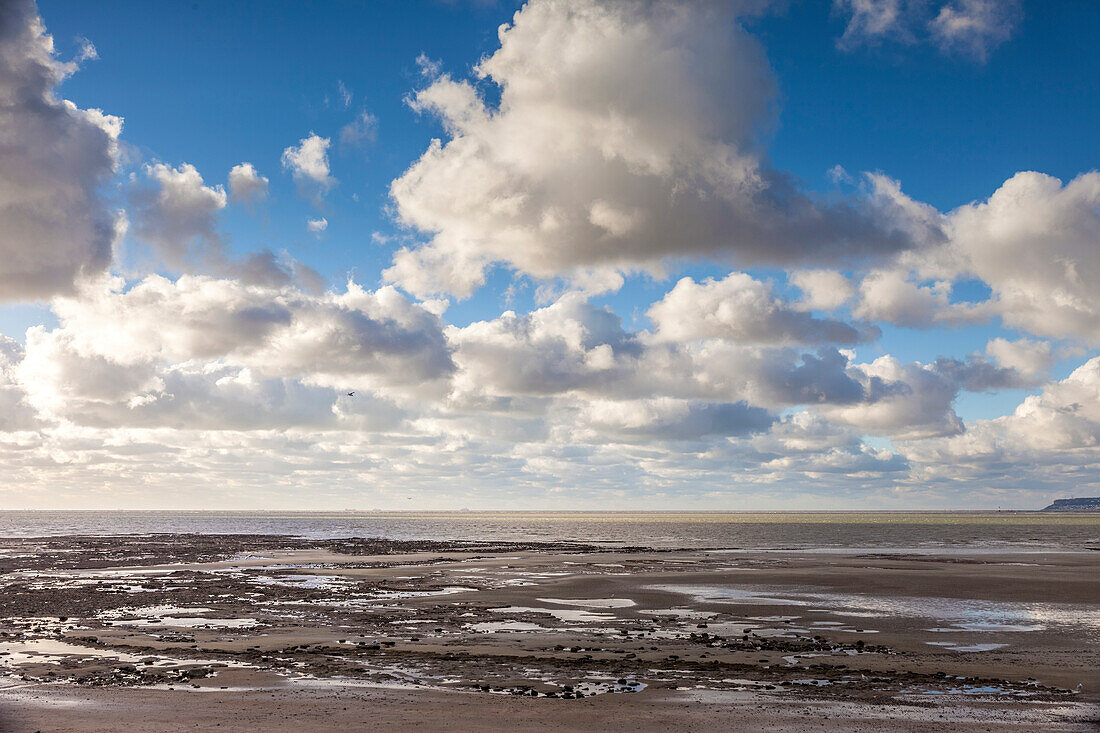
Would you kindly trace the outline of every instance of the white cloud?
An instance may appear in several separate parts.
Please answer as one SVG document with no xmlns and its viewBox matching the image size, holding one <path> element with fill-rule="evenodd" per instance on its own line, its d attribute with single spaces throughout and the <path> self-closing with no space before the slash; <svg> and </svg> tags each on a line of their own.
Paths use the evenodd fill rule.
<svg viewBox="0 0 1100 733">
<path fill-rule="evenodd" d="M 928 2 L 924 0 L 834 0 L 834 8 L 848 19 L 845 31 L 837 43 L 840 48 L 850 50 L 862 45 L 875 46 L 887 41 L 909 44 L 924 42 L 933 44 L 945 53 L 960 52 L 982 62 L 986 61 L 991 50 L 1012 37 L 1021 15 L 1019 0 L 952 0 L 948 2 Z"/>
<path fill-rule="evenodd" d="M 747 346 L 724 339 L 678 342 L 626 330 L 617 315 L 571 292 L 545 308 L 444 330 L 438 318 L 390 288 L 312 295 L 290 288 L 246 286 L 231 280 L 189 275 L 175 280 L 153 276 L 128 286 L 120 278 L 54 303 L 60 327 L 29 331 L 25 358 L 16 344 L 9 349 L 7 390 L 0 377 L 0 400 L 24 405 L 22 426 L 0 425 L 0 457 L 21 430 L 38 430 L 42 469 L 8 459 L 9 468 L 27 475 L 83 475 L 77 464 L 110 466 L 112 480 L 171 481 L 200 468 L 229 479 L 241 470 L 228 457 L 250 462 L 274 486 L 348 473 L 336 483 L 355 477 L 409 489 L 459 474 L 485 476 L 478 490 L 491 493 L 509 485 L 523 497 L 536 487 L 571 486 L 584 479 L 588 491 L 619 491 L 626 470 L 637 493 L 675 485 L 686 496 L 725 485 L 718 477 L 734 475 L 747 485 L 812 487 L 810 494 L 908 480 L 911 459 L 861 444 L 860 434 L 912 439 L 953 434 L 962 428 L 950 405 L 959 390 L 1016 385 L 1020 374 L 975 357 L 920 365 L 883 358 L 872 364 L 851 364 L 849 356 L 827 347 L 812 355 L 790 348 Z M 809 407 L 776 421 L 783 407 Z"/>
<path fill-rule="evenodd" d="M 980 304 L 952 303 L 950 299 L 952 283 L 943 279 L 927 285 L 918 284 L 907 278 L 907 272 L 894 271 L 874 271 L 865 276 L 859 287 L 859 301 L 852 314 L 873 321 L 884 321 L 914 328 L 927 328 L 937 324 L 951 325 L 981 322 L 989 317 L 989 309 Z"/>
<path fill-rule="evenodd" d="M 212 256 L 221 256 L 223 246 L 217 227 L 219 214 L 227 205 L 228 197 L 222 185 L 207 186 L 195 166 L 185 163 L 176 168 L 160 163 L 145 166 L 144 173 L 153 184 L 152 188 L 142 188 L 133 195 L 134 209 L 134 233 L 155 248 L 160 257 L 171 266 L 177 268 L 191 267 Z"/>
<path fill-rule="evenodd" d="M 157 393 L 169 372 L 178 376 L 205 364 L 246 368 L 259 379 L 300 380 L 331 389 L 389 390 L 396 394 L 438 393 L 454 367 L 437 317 L 411 303 L 390 287 L 369 293 L 351 283 L 344 294 L 327 293 L 317 296 L 290 288 L 247 286 L 233 280 L 185 275 L 174 281 L 152 275 L 129 288 L 117 278 L 53 304 L 62 326 L 52 331 L 37 329 L 29 339 L 23 370 L 28 385 L 39 384 L 38 395 L 89 394 L 98 399 L 103 388 L 110 400 L 127 402 L 147 393 Z M 67 398 L 60 409 L 76 419 L 81 411 Z M 53 362 L 63 372 L 47 368 Z"/>
<path fill-rule="evenodd" d="M 923 221 L 908 221 L 912 211 L 878 190 L 831 206 L 819 206 L 798 192 L 790 177 L 766 167 L 755 139 L 769 118 L 775 82 L 759 44 L 740 27 L 737 4 L 674 2 L 648 3 L 567 0 L 528 3 L 500 33 L 500 48 L 476 67 L 477 75 L 500 86 L 500 105 L 490 108 L 473 84 L 440 74 L 409 100 L 414 110 L 438 114 L 450 139 L 433 142 L 418 161 L 391 185 L 399 221 L 428 235 L 428 243 L 399 251 L 385 277 L 421 296 L 444 291 L 466 297 L 484 281 L 485 268 L 496 261 L 541 279 L 594 267 L 659 271 L 663 259 L 709 254 L 744 264 L 836 261 L 893 252 L 940 236 Z"/>
<path fill-rule="evenodd" d="M 550 395 L 580 390 L 601 391 L 613 383 L 629 376 L 634 371 L 634 358 L 641 353 L 642 347 L 633 336 L 623 330 L 620 319 L 613 312 L 590 305 L 580 294 L 571 293 L 549 306 L 525 315 L 518 315 L 510 311 L 491 321 L 475 322 L 463 328 L 450 327 L 447 332 L 460 372 L 456 375 L 453 399 L 463 403 L 526 395 Z"/>
<path fill-rule="evenodd" d="M 789 274 L 789 281 L 801 291 L 803 296 L 798 304 L 808 309 L 831 311 L 841 307 L 854 297 L 855 289 L 851 282 L 841 273 L 833 270 L 798 270 Z"/>
<path fill-rule="evenodd" d="M 991 357 L 1002 367 L 1016 370 L 1022 374 L 1030 376 L 1044 376 L 1054 362 L 1051 346 L 1049 342 L 1021 339 L 1010 341 L 1004 338 L 998 337 L 989 341 L 986 346 L 986 354 Z"/>
<path fill-rule="evenodd" d="M 251 163 L 244 162 L 233 167 L 229 172 L 228 181 L 230 196 L 233 200 L 250 203 L 266 198 L 269 180 L 259 174 Z"/>
<path fill-rule="evenodd" d="M 315 271 L 285 253 L 277 254 L 265 249 L 234 257 L 227 252 L 226 240 L 219 227 L 221 213 L 230 199 L 222 185 L 208 186 L 194 165 L 185 163 L 176 168 L 160 163 L 144 166 L 145 181 L 135 185 L 130 195 L 134 220 L 133 234 L 141 242 L 151 246 L 157 258 L 175 272 L 202 273 L 241 279 L 245 284 L 278 287 L 295 283 L 317 291 L 323 287 L 323 280 Z M 240 175 L 236 180 L 239 186 L 266 185 L 266 179 L 249 178 L 251 184 L 244 183 Z M 254 173 L 237 166 L 232 170 L 246 176 Z M 136 249 L 135 254 L 140 258 L 145 252 Z M 250 195 L 258 197 L 257 189 L 253 188 Z M 229 186 L 235 185 L 232 172 Z"/>
<path fill-rule="evenodd" d="M 943 324 L 979 323 L 999 316 L 1005 326 L 1039 336 L 1073 340 L 1092 347 L 1100 343 L 1100 296 L 1090 284 L 1100 277 L 1100 260 L 1095 253 L 1095 243 L 1100 240 L 1100 172 L 1083 173 L 1066 184 L 1051 176 L 1033 172 L 1017 172 L 986 200 L 959 207 L 946 216 L 944 228 L 949 237 L 942 245 L 900 255 L 890 270 L 871 271 L 860 285 L 860 301 L 854 311 L 856 316 L 924 328 Z M 956 283 L 974 279 L 990 289 L 989 297 L 976 303 L 951 302 L 950 294 Z"/>
<path fill-rule="evenodd" d="M 1096 357 L 1079 366 L 1067 379 L 1048 383 L 1039 394 L 1026 397 L 1013 414 L 991 420 L 981 420 L 969 425 L 966 432 L 954 437 L 903 444 L 902 451 L 931 478 L 949 481 L 978 476 L 996 485 L 1017 490 L 1048 486 L 1082 495 L 1100 488 L 1097 470 L 1100 465 L 1100 357 Z"/>
<path fill-rule="evenodd" d="M 989 198 L 945 214 L 904 194 L 898 182 L 881 174 L 834 175 L 857 193 L 833 203 L 800 194 L 798 183 L 769 167 L 757 137 L 770 118 L 774 83 L 760 47 L 739 25 L 738 3 L 532 0 L 500 32 L 500 48 L 477 66 L 475 81 L 453 80 L 425 61 L 426 86 L 409 100 L 415 110 L 438 115 L 447 131 L 391 187 L 397 214 L 422 240 L 399 253 L 386 277 L 413 293 L 470 293 L 496 263 L 543 281 L 529 284 L 539 308 L 446 326 L 447 299 L 413 301 L 391 286 L 326 293 L 323 278 L 286 255 L 264 250 L 232 259 L 221 220 L 228 201 L 255 202 L 266 196 L 268 181 L 248 162 L 232 167 L 226 187 L 206 182 L 193 165 L 149 164 L 135 173 L 132 243 L 148 245 L 181 276 L 112 277 L 86 246 L 90 223 L 114 221 L 95 192 L 112 173 L 119 120 L 53 99 L 53 88 L 77 63 L 58 63 L 27 2 L 1 7 L 0 49 L 0 91 L 28 87 L 35 105 L 5 107 L 22 142 L 58 144 L 59 160 L 21 149 L 1 154 L 0 217 L 24 164 L 64 194 L 43 210 L 64 237 L 18 250 L 26 263 L 59 249 L 58 270 L 42 281 L 18 275 L 25 292 L 51 296 L 58 326 L 31 328 L 25 346 L 0 336 L 0 466 L 15 491 L 41 491 L 42 503 L 124 497 L 150 502 L 176 486 L 190 503 L 235 500 L 273 506 L 307 494 L 316 505 L 344 506 L 349 492 L 387 507 L 387 495 L 448 494 L 448 501 L 501 507 L 557 495 L 599 507 L 616 500 L 729 506 L 735 500 L 872 502 L 995 491 L 1032 485 L 1095 486 L 1100 465 L 1100 358 L 1031 396 L 1010 417 L 964 424 L 954 410 L 959 393 L 1038 387 L 1056 359 L 1080 347 L 991 332 L 984 353 L 910 363 L 886 354 L 866 364 L 839 346 L 877 339 L 876 321 L 930 328 L 1003 319 L 1005 326 L 1045 337 L 1100 343 L 1095 242 L 1100 241 L 1100 174 L 1087 173 L 1066 184 L 1038 173 L 1018 173 Z M 860 17 L 852 37 L 934 43 L 980 57 L 995 45 L 997 21 L 983 2 L 914 3 L 854 0 L 839 7 Z M 683 278 L 651 304 L 647 331 L 593 300 L 641 271 L 663 275 L 683 258 L 786 265 L 796 298 L 739 270 L 714 279 Z M 328 140 L 313 133 L 283 153 L 283 165 L 314 201 L 333 186 Z M 364 111 L 338 134 L 340 146 L 364 145 L 375 137 L 376 120 Z M 973 278 L 989 285 L 984 303 L 957 303 Z M 57 492 L 63 485 L 101 487 L 102 495 Z M 897 448 L 881 449 L 865 436 L 888 436 Z M 316 215 L 305 226 L 318 234 L 328 221 Z"/>
<path fill-rule="evenodd" d="M 1100 344 L 1100 294 L 1094 284 L 1100 281 L 1100 259 L 1097 255 L 1097 244 L 1100 240 L 1100 173 L 1094 171 L 1080 175 L 1064 185 L 1057 178 L 1034 172 L 1019 172 L 1004 183 L 988 200 L 961 207 L 950 214 L 950 251 L 959 261 L 960 274 L 977 276 L 992 288 L 992 307 L 1008 325 L 1042 336 L 1073 337 L 1091 344 Z"/>
<path fill-rule="evenodd" d="M 701 439 L 714 436 L 734 436 L 766 431 L 775 419 L 765 410 L 742 403 L 713 403 L 662 398 L 629 401 L 590 401 L 583 409 L 581 415 L 582 428 L 580 437 L 599 442 L 620 440 L 626 442 L 660 440 L 680 441 Z"/>
<path fill-rule="evenodd" d="M 346 109 L 350 106 L 353 98 L 353 94 L 344 83 L 342 80 L 338 80 L 337 85 L 338 92 L 341 104 Z"/>
<path fill-rule="evenodd" d="M 947 238 L 941 245 L 904 253 L 888 268 L 869 272 L 862 280 L 855 316 L 920 328 L 986 321 L 999 315 L 1005 325 L 1037 336 L 1074 339 L 1087 345 L 1100 345 L 1100 296 L 1091 284 L 1100 278 L 1100 261 L 1094 249 L 1100 238 L 1100 172 L 1083 173 L 1064 185 L 1058 178 L 1035 172 L 1020 172 L 1011 177 L 986 200 L 960 206 L 943 219 Z M 976 279 L 991 290 L 988 298 L 975 303 L 952 302 L 951 294 L 956 282 Z"/>
<path fill-rule="evenodd" d="M 665 399 L 706 412 L 738 403 L 771 411 L 807 404 L 822 414 L 871 434 L 921 437 L 953 433 L 962 427 L 951 406 L 959 390 L 983 391 L 1031 384 L 1019 371 L 996 366 L 977 356 L 964 361 L 943 358 L 930 365 L 904 364 L 889 356 L 868 365 L 851 364 L 848 356 L 828 346 L 811 355 L 798 349 L 749 346 L 725 339 L 694 340 L 695 334 L 687 334 L 687 342 L 624 330 L 617 315 L 591 305 L 575 292 L 547 307 L 523 316 L 506 311 L 500 318 L 446 331 L 458 367 L 448 404 L 456 408 L 551 415 L 572 405 L 578 409 L 597 400 L 608 413 L 612 401 L 643 405 L 646 400 Z"/>
<path fill-rule="evenodd" d="M 311 131 L 309 136 L 300 140 L 298 146 L 288 146 L 282 153 L 281 161 L 284 169 L 290 172 L 297 183 L 312 196 L 318 196 L 329 190 L 335 183 L 335 179 L 331 177 L 328 156 L 328 150 L 331 144 L 330 139 L 321 137 Z"/>
<path fill-rule="evenodd" d="M 0 301 L 40 299 L 72 290 L 75 281 L 85 275 L 101 272 L 109 266 L 120 220 L 99 192 L 114 172 L 122 120 L 95 109 L 83 109 L 54 95 L 58 84 L 77 69 L 78 61 L 93 57 L 94 50 L 83 52 L 77 61 L 62 63 L 56 58 L 52 37 L 46 33 L 32 0 L 10 0 L 0 5 L 0 125 L 4 141 L 0 151 L 0 290 Z"/>
<path fill-rule="evenodd" d="M 1029 387 L 1034 385 L 1034 375 L 1022 373 L 1014 368 L 995 365 L 975 354 L 964 360 L 942 357 L 929 364 L 903 363 L 892 356 L 883 356 L 868 364 L 857 364 L 849 367 L 846 374 L 860 382 L 862 390 L 860 399 L 847 405 L 824 405 L 817 409 L 828 418 L 856 427 L 865 433 L 909 440 L 957 434 L 966 429 L 952 407 L 959 390 L 989 392 L 1007 388 Z"/>
<path fill-rule="evenodd" d="M 991 50 L 1011 37 L 1019 20 L 1020 12 L 1018 0 L 956 0 L 944 5 L 929 26 L 935 41 L 945 50 L 967 53 L 982 61 L 986 60 Z"/>
<path fill-rule="evenodd" d="M 345 427 L 333 406 L 339 402 L 338 391 L 291 378 L 261 378 L 251 369 L 212 363 L 123 366 L 104 357 L 81 354 L 52 335 L 32 332 L 26 370 L 43 367 L 49 370 L 31 379 L 27 374 L 29 397 L 44 414 L 93 428 L 166 428 L 191 431 L 214 430 L 264 430 L 361 428 L 358 421 Z M 382 401 L 364 396 L 376 409 Z M 387 410 L 397 412 L 390 404 Z"/>
<path fill-rule="evenodd" d="M 672 290 L 650 308 L 648 315 L 655 325 L 657 337 L 664 340 L 679 341 L 710 338 L 722 338 L 744 343 L 781 344 L 796 343 L 810 344 L 831 343 L 851 344 L 878 338 L 878 329 L 865 324 L 855 325 L 836 320 L 817 318 L 776 298 L 769 286 L 744 273 L 735 272 L 720 280 L 710 280 L 699 283 L 688 277 L 681 279 Z"/>
<path fill-rule="evenodd" d="M 0 433 L 37 429 L 40 423 L 35 410 L 28 404 L 24 390 L 17 380 L 17 369 L 24 356 L 24 348 L 17 342 L 0 334 Z"/>
<path fill-rule="evenodd" d="M 838 43 L 842 48 L 850 49 L 865 43 L 874 44 L 891 37 L 906 40 L 911 38 L 907 25 L 905 15 L 906 0 L 834 0 L 834 6 L 840 12 L 850 16 L 844 32 Z"/>
<path fill-rule="evenodd" d="M 828 418 L 857 427 L 866 433 L 909 439 L 955 434 L 963 430 L 963 425 L 951 406 L 958 389 L 956 384 L 937 373 L 932 366 L 917 364 L 905 364 L 890 356 L 883 356 L 859 369 L 865 391 L 878 393 L 878 399 L 858 402 L 851 405 L 819 408 Z"/>
<path fill-rule="evenodd" d="M 861 443 L 858 435 L 854 430 L 829 421 L 819 414 L 808 410 L 804 410 L 785 417 L 781 420 L 766 434 L 758 436 L 753 440 L 754 447 L 764 453 L 771 453 L 776 455 L 801 454 L 812 454 L 839 449 L 859 448 Z"/>
<path fill-rule="evenodd" d="M 374 142 L 377 138 L 378 122 L 377 118 L 368 112 L 362 110 L 353 120 L 342 127 L 339 136 L 340 144 L 345 147 L 356 148 L 362 148 Z"/>
</svg>

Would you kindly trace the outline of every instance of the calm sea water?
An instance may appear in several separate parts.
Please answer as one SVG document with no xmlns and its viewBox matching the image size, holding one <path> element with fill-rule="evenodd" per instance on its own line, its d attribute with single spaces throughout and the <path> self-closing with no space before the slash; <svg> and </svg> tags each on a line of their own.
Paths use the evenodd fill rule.
<svg viewBox="0 0 1100 733">
<path fill-rule="evenodd" d="M 823 513 L 667 512 L 592 513 L 588 512 L 236 512 L 0 511 L 0 537 L 166 533 L 239 534 L 269 534 L 319 538 L 366 537 L 401 539 L 527 541 L 565 541 L 663 547 L 773 549 L 852 548 L 1063 549 L 1100 548 L 1100 514 L 1058 514 L 1031 512 L 827 512 Z"/>
</svg>

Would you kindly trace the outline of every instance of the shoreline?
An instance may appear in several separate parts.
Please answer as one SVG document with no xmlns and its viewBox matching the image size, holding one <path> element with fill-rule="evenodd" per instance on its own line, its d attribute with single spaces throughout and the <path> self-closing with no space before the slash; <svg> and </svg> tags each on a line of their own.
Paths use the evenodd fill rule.
<svg viewBox="0 0 1100 733">
<path fill-rule="evenodd" d="M 162 707 L 201 727 L 236 721 L 239 730 L 260 730 L 280 716 L 323 707 L 333 697 L 389 711 L 363 720 L 352 705 L 345 723 L 396 729 L 418 712 L 442 729 L 488 730 L 508 715 L 535 729 L 581 730 L 586 715 L 609 716 L 600 726 L 662 731 L 678 719 L 709 727 L 751 708 L 760 727 L 799 731 L 807 716 L 832 711 L 840 731 L 887 720 L 896 730 L 1083 730 L 1100 716 L 1100 553 L 1085 551 L 894 552 L 891 548 L 831 552 L 622 548 L 570 543 L 468 543 L 373 540 L 315 540 L 272 535 L 129 535 L 0 539 L 0 721 L 2 730 L 108 730 L 137 725 Z M 939 703 L 953 720 L 917 715 Z M 465 729 L 448 720 L 446 710 L 460 705 Z M 215 697 L 217 710 L 198 710 Z"/>
</svg>

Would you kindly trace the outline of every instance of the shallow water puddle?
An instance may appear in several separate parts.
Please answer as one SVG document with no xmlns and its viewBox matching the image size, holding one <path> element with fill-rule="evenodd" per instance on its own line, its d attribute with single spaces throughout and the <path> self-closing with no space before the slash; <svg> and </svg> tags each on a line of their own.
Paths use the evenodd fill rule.
<svg viewBox="0 0 1100 733">
<path fill-rule="evenodd" d="M 265 576 L 249 577 L 249 582 L 261 585 L 270 585 L 306 589 L 335 589 L 354 585 L 354 581 L 349 580 L 340 576 L 324 575 L 316 575 L 300 574 L 302 575 Z"/>
<path fill-rule="evenodd" d="M 133 616 L 142 617 L 157 617 L 174 614 L 195 614 L 213 612 L 213 608 L 195 606 L 189 607 L 166 605 L 156 605 L 141 607 L 123 607 L 99 613 L 97 618 L 110 619 Z"/>
<path fill-rule="evenodd" d="M 99 618 L 110 620 L 112 624 L 126 626 L 165 626 L 189 628 L 250 628 L 259 625 L 260 621 L 255 618 L 220 618 L 193 615 L 193 614 L 212 613 L 214 609 L 206 607 L 179 607 L 166 605 L 139 608 L 131 607 L 116 609 L 99 614 Z"/>
<path fill-rule="evenodd" d="M 963 644 L 958 644 L 951 642 L 930 641 L 924 643 L 928 645 L 941 647 L 956 652 L 979 652 L 990 651 L 1008 646 L 1009 645 L 1001 643 Z"/>
<path fill-rule="evenodd" d="M 540 602 L 589 608 L 621 608 L 632 607 L 636 605 L 634 600 L 623 598 L 587 599 L 569 599 L 537 598 Z"/>
<path fill-rule="evenodd" d="M 973 630 L 1009 630 L 1013 627 L 1046 626 L 1055 625 L 1100 630 L 1100 611 L 1093 607 L 1074 604 L 1042 604 L 982 601 L 951 598 L 904 596 L 878 596 L 854 594 L 835 594 L 804 591 L 787 591 L 781 595 L 771 588 L 730 588 L 718 586 L 658 585 L 650 588 L 691 596 L 695 602 L 810 607 L 809 611 L 824 612 L 846 616 L 884 616 L 943 620 L 965 629 L 964 624 L 978 625 Z"/>
<path fill-rule="evenodd" d="M 1036 693 L 1025 690 L 1014 690 L 996 686 L 987 686 L 965 685 L 957 688 L 947 689 L 921 689 L 909 688 L 901 690 L 902 694 L 934 695 L 941 696 L 957 695 L 978 696 L 993 696 L 1030 697 Z"/>
<path fill-rule="evenodd" d="M 1041 624 L 1017 624 L 986 622 L 974 622 L 970 623 L 960 622 L 948 627 L 941 627 L 922 629 L 928 632 L 944 633 L 957 632 L 1028 632 L 1044 630 L 1046 627 Z"/>
<path fill-rule="evenodd" d="M 415 598 L 448 595 L 474 591 L 478 589 L 467 586 L 448 586 L 442 588 L 418 591 L 414 590 L 382 590 L 373 592 L 369 595 L 357 600 L 368 601 L 377 601 L 410 599 Z"/>
<path fill-rule="evenodd" d="M 612 621 L 616 618 L 610 614 L 598 613 L 584 610 L 523 607 L 509 606 L 509 607 L 489 609 L 493 612 L 513 614 L 538 614 L 549 615 L 561 621 L 582 623 L 589 622 L 603 622 Z"/>
<path fill-rule="evenodd" d="M 789 666 L 796 666 L 799 662 L 799 660 L 823 657 L 828 657 L 832 656 L 831 654 L 821 653 L 801 653 L 799 654 L 784 656 L 782 658 L 785 664 Z"/>
<path fill-rule="evenodd" d="M 250 628 L 259 625 L 259 620 L 254 618 L 218 618 L 196 617 L 181 617 L 165 616 L 147 622 L 153 625 L 167 626 L 185 628 Z M 128 624 L 131 622 L 119 621 L 118 624 Z"/>
<path fill-rule="evenodd" d="M 764 605 L 792 605 L 801 606 L 806 605 L 806 601 L 784 597 L 774 597 L 763 592 L 741 588 L 729 588 L 717 586 L 659 585 L 653 585 L 650 589 L 676 593 L 691 596 L 695 602 L 725 602 Z"/>
<path fill-rule="evenodd" d="M 688 619 L 708 619 L 717 616 L 718 612 L 708 611 L 701 611 L 682 608 L 667 609 L 641 610 L 639 613 L 648 615 L 659 616 L 682 617 Z"/>
<path fill-rule="evenodd" d="M 516 632 L 549 631 L 546 627 L 526 622 L 516 621 L 501 621 L 497 622 L 481 622 L 467 625 L 466 627 L 474 631 L 490 633 L 505 632 Z"/>
<path fill-rule="evenodd" d="M 166 667 L 189 666 L 201 666 L 251 668 L 249 664 L 222 660 L 177 658 L 145 653 L 139 654 L 111 649 L 89 647 L 50 639 L 37 639 L 20 642 L 10 642 L 0 643 L 0 664 L 15 666 L 30 664 L 58 664 L 72 658 L 89 658 L 116 661 L 120 663 L 136 664 L 140 663 L 144 668 L 157 669 Z"/>
<path fill-rule="evenodd" d="M 92 648 L 49 639 L 39 639 L 20 642 L 0 643 L 0 662 L 10 665 L 41 663 L 57 663 L 68 657 L 87 657 L 109 659 L 116 659 L 121 662 L 135 662 L 145 657 L 117 651 Z"/>
</svg>

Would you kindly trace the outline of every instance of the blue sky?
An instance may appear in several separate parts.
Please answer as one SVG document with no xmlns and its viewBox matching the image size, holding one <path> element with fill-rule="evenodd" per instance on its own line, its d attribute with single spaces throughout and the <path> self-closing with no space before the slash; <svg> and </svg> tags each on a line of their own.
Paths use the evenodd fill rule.
<svg viewBox="0 0 1100 733">
<path fill-rule="evenodd" d="M 872 496 L 884 506 L 955 503 L 964 484 L 976 503 L 1021 504 L 1061 491 L 1096 459 L 1079 451 L 1094 425 L 1069 429 L 1047 471 L 1009 482 L 1001 466 L 1027 428 L 1002 423 L 1028 395 L 1063 417 L 1059 385 L 1096 357 L 1095 295 L 1072 279 L 1100 266 L 1090 178 L 1071 197 L 1068 183 L 1097 168 L 1100 59 L 1090 48 L 1100 29 L 1100 6 L 1094 3 L 883 2 L 781 2 L 751 13 L 721 3 L 712 11 L 673 2 L 632 4 L 435 2 L 91 3 L 44 0 L 20 5 L 53 36 L 55 64 L 76 58 L 87 41 L 97 53 L 46 93 L 124 119 L 112 172 L 100 177 L 90 208 L 121 213 L 130 224 L 103 272 L 124 277 L 105 287 L 120 304 L 96 315 L 125 313 L 124 295 L 157 272 L 180 289 L 190 276 L 252 286 L 231 264 L 264 249 L 313 269 L 334 297 L 344 295 L 349 278 L 369 292 L 391 287 L 435 317 L 461 380 L 413 397 L 377 375 L 358 383 L 308 371 L 270 373 L 237 354 L 155 348 L 142 358 L 162 376 L 120 399 L 124 417 L 61 413 L 29 381 L 34 327 L 57 343 L 87 315 L 91 279 L 3 298 L 0 332 L 27 350 L 10 365 L 13 398 L 35 415 L 43 447 L 69 428 L 116 430 L 115 440 L 149 444 L 165 439 L 134 430 L 177 429 L 196 451 L 242 427 L 198 427 L 179 416 L 131 421 L 134 407 L 173 397 L 164 377 L 202 361 L 332 392 L 317 409 L 339 415 L 342 384 L 349 383 L 403 415 L 402 439 L 465 441 L 479 468 L 441 467 L 426 459 L 418 485 L 459 476 L 462 499 L 422 489 L 432 507 L 499 497 L 518 506 L 537 505 L 549 490 L 575 494 L 579 506 L 600 496 L 577 485 L 592 480 L 650 507 L 683 501 L 713 507 L 813 496 L 820 475 L 831 476 L 817 501 Z M 583 349 L 598 348 L 594 311 L 617 314 L 627 338 L 696 354 L 734 347 L 776 364 L 837 347 L 846 353 L 850 378 L 865 385 L 859 406 L 738 391 L 705 394 L 698 385 L 718 379 L 701 366 L 690 388 L 590 388 L 584 378 L 549 397 L 540 385 L 495 384 L 462 349 L 482 337 L 470 324 L 497 324 L 506 309 L 545 325 L 575 296 L 592 311 L 553 328 L 588 333 Z M 604 239 L 563 241 L 567 253 L 518 231 L 527 223 L 489 213 L 500 199 L 476 198 L 487 175 L 504 175 L 552 214 L 576 203 L 555 174 L 501 162 L 525 141 L 503 139 L 532 114 L 531 150 L 567 139 L 580 112 L 594 120 L 627 119 L 625 138 L 609 136 L 602 150 L 639 136 L 624 161 L 668 134 L 673 179 L 636 157 L 628 173 L 590 163 L 582 143 L 575 152 L 592 226 L 605 226 Z M 739 423 L 681 443 L 650 425 L 647 441 L 612 436 L 616 419 L 670 424 L 664 410 L 710 415 L 708 404 L 758 407 L 783 424 L 799 414 L 858 436 L 825 441 L 833 459 L 847 450 L 849 467 L 761 469 L 777 453 Z M 614 229 L 619 221 L 656 216 L 661 200 L 634 187 L 706 178 L 706 158 L 682 159 L 691 144 L 748 156 L 767 189 L 717 222 L 721 239 L 685 220 L 683 245 L 667 217 L 652 242 Z M 698 101 L 675 130 L 674 91 L 630 73 L 632 46 L 604 60 L 599 43 L 585 49 L 581 81 L 563 91 L 552 77 L 554 54 L 581 47 L 579 37 L 636 33 L 686 62 L 679 81 Z M 1006 182 L 1029 170 L 1059 179 L 1065 187 L 1021 199 L 1065 238 L 1019 234 L 987 203 Z M 877 336 L 844 343 L 780 334 L 728 311 L 774 296 L 763 317 L 814 329 L 831 320 L 875 327 Z M 794 196 L 818 216 L 842 210 L 837 257 L 821 260 L 830 223 L 798 230 L 806 242 L 737 243 L 737 231 L 781 232 L 798 214 Z M 327 141 L 328 186 L 299 177 L 282 160 L 311 134 Z M 152 170 L 177 171 L 192 165 L 203 185 L 191 190 L 212 208 L 148 204 L 168 184 Z M 816 304 L 790 272 L 836 272 L 853 294 L 834 305 Z M 537 450 L 504 449 L 489 422 L 532 419 L 547 436 Z M 267 180 L 262 199 L 246 204 L 226 192 L 228 171 L 244 161 Z M 649 450 L 666 462 L 634 486 L 603 476 L 597 466 L 633 463 Z M 944 402 L 935 417 L 910 406 L 871 404 L 874 378 L 917 403 Z M 873 248 L 895 235 L 905 238 L 896 255 L 867 257 L 847 238 L 873 230 Z M 1022 253 L 1067 264 L 1066 287 L 1049 273 L 1031 283 Z M 488 384 L 479 399 L 512 406 L 478 413 L 457 398 L 462 380 Z M 468 92 L 497 116 L 471 124 L 451 95 Z M 907 478 L 865 468 L 875 449 L 907 463 Z M 396 487 L 409 476 L 385 450 L 369 460 Z M 244 479 L 225 506 L 264 503 L 271 498 Z M 863 366 L 888 355 L 901 364 L 928 367 L 914 377 Z M 70 471 L 26 466 L 27 486 L 48 486 Z M 583 86 L 607 70 L 618 84 L 592 102 Z M 341 506 L 373 475 L 365 468 L 330 500 Z M 714 477 L 736 465 L 754 476 L 739 490 Z M 272 465 L 268 470 L 293 494 L 302 470 Z M 673 286 L 684 276 L 713 289 L 691 289 L 672 307 Z M 341 140 L 342 131 L 360 119 L 370 128 L 357 144 Z M 127 370 L 143 360 L 106 351 L 95 356 Z M 967 452 L 965 477 L 933 463 Z M 938 356 L 958 360 L 982 379 L 945 366 L 929 371 Z M 881 174 L 901 186 L 893 197 L 863 173 Z M 764 200 L 779 202 L 775 219 L 755 220 Z M 592 447 L 602 424 L 619 450 Z M 363 428 L 352 442 L 361 446 L 389 433 Z M 584 410 L 593 400 L 615 406 L 598 420 Z M 417 260 L 402 272 L 392 269 L 403 247 Z M 453 278 L 478 261 L 473 288 Z M 316 447 L 332 436 L 325 431 L 299 440 Z M 100 496 L 77 503 L 141 504 Z M 951 212 L 974 204 L 978 223 Z M 442 140 L 442 158 L 429 161 L 432 139 Z M 916 382 L 939 379 L 935 399 Z M 543 467 L 572 451 L 586 457 Z M 325 230 L 311 233 L 306 222 L 324 218 Z M 649 308 L 667 301 L 662 324 Z M 1015 179 L 1030 194 L 1040 179 Z M 889 273 L 891 288 L 868 289 Z M 140 468 L 142 483 L 162 469 Z M 988 445 L 977 458 L 967 441 Z M 126 319 L 98 327 L 126 330 Z M 300 279 L 278 287 L 310 289 Z M 97 347 L 74 346 L 84 359 Z M 488 77 L 474 70 L 488 58 Z"/>
</svg>

